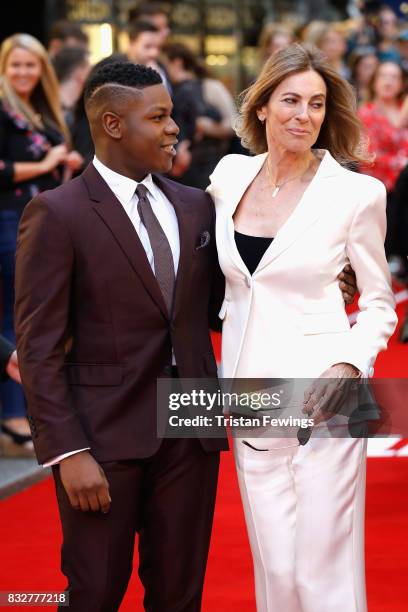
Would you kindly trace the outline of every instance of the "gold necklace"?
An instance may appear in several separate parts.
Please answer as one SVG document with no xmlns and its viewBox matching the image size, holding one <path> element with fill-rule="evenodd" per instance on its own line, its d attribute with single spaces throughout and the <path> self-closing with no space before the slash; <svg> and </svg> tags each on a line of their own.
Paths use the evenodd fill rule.
<svg viewBox="0 0 408 612">
<path fill-rule="evenodd" d="M 278 194 L 281 188 L 288 183 L 298 178 L 302 178 L 310 168 L 310 162 L 306 169 L 301 173 L 282 182 L 278 184 L 273 182 L 271 179 L 269 164 L 269 156 L 266 161 L 266 169 L 268 181 L 273 189 L 272 193 L 272 197 L 275 198 Z"/>
</svg>

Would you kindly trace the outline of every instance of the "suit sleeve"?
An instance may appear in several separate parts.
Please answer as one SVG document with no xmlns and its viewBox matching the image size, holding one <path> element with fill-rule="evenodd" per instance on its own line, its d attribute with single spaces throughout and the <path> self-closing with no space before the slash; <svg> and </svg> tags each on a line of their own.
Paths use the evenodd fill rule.
<svg viewBox="0 0 408 612">
<path fill-rule="evenodd" d="M 389 270 L 384 251 L 384 243 L 386 231 L 386 192 L 384 187 L 381 183 L 377 182 L 378 187 L 375 194 L 359 205 L 351 224 L 347 242 L 347 252 L 351 265 L 355 271 L 360 295 L 359 302 L 359 313 L 355 324 L 352 328 L 342 355 L 340 361 L 353 364 L 366 376 L 372 376 L 374 362 L 379 352 L 386 349 L 388 340 L 395 330 L 397 320 Z"/>
<path fill-rule="evenodd" d="M 69 336 L 70 300 L 71 285 L 74 272 L 74 251 L 67 227 L 43 197 L 37 197 L 29 203 L 23 214 L 19 229 L 16 259 L 16 288 L 15 321 L 20 370 L 28 404 L 28 415 L 38 460 L 41 464 L 53 457 L 78 449 L 90 446 L 77 415 L 73 409 L 64 370 L 65 346 Z"/>
<path fill-rule="evenodd" d="M 211 290 L 209 309 L 209 318 L 210 326 L 213 331 L 222 332 L 222 322 L 218 315 L 225 295 L 225 278 L 219 264 L 218 255 L 216 245 L 216 230 L 215 232 L 216 218 L 215 204 L 216 198 L 216 181 L 220 171 L 220 166 L 222 167 L 226 158 L 224 157 L 218 164 L 209 178 L 210 178 L 210 183 L 206 190 L 211 204 L 213 219 L 215 249 L 213 271 L 213 278 Z"/>
<path fill-rule="evenodd" d="M 225 278 L 221 270 L 219 263 L 216 245 L 215 228 L 215 209 L 214 204 L 210 196 L 208 195 L 208 202 L 211 210 L 212 220 L 212 230 L 211 235 L 212 243 L 211 247 L 212 251 L 212 279 L 209 303 L 209 323 L 210 327 L 213 331 L 222 332 L 222 322 L 218 316 L 225 294 Z"/>
</svg>

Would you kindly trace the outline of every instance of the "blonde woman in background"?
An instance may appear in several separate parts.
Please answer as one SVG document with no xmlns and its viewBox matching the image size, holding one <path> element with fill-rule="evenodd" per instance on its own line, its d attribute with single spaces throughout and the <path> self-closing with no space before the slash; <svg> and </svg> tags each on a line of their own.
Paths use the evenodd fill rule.
<svg viewBox="0 0 408 612">
<path fill-rule="evenodd" d="M 263 28 L 260 35 L 258 44 L 261 66 L 265 63 L 274 52 L 287 47 L 294 41 L 294 34 L 292 29 L 288 26 L 282 23 L 267 23 Z"/>
<path fill-rule="evenodd" d="M 45 49 L 38 40 L 27 34 L 16 34 L 3 41 L 0 52 L 0 257 L 3 313 L 1 331 L 10 342 L 15 343 L 13 308 L 14 304 L 14 261 L 16 246 L 17 227 L 24 207 L 40 191 L 56 187 L 73 170 L 80 166 L 82 159 L 76 152 L 68 152 L 69 135 L 60 106 L 57 80 Z M 33 452 L 29 426 L 26 417 L 25 399 L 21 387 L 11 380 L 1 383 L 2 422 L 0 439 L 3 454 L 14 456 L 31 456 Z"/>
<path fill-rule="evenodd" d="M 347 48 L 346 38 L 341 28 L 333 24 L 327 24 L 316 37 L 315 44 L 322 52 L 325 56 L 331 67 L 345 79 L 349 80 L 350 76 L 350 70 L 345 61 L 345 56 Z"/>
</svg>

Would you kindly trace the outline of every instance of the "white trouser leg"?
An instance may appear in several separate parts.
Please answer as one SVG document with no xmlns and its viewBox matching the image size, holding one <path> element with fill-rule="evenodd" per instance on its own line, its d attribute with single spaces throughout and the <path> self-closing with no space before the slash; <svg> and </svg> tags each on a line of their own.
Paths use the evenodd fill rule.
<svg viewBox="0 0 408 612">
<path fill-rule="evenodd" d="M 292 465 L 293 457 L 298 447 L 282 448 L 272 451 L 256 451 L 244 445 L 242 439 L 238 438 L 233 441 L 238 478 L 254 564 L 257 612 L 298 612 L 300 608 L 295 585 L 295 546 L 296 498 Z"/>
<path fill-rule="evenodd" d="M 284 448 L 267 451 L 257 451 L 245 446 L 239 438 L 233 441 L 240 488 L 254 563 L 257 608 L 258 612 L 366 612 L 364 568 L 364 520 L 366 440 L 318 438 L 312 437 L 305 446 Z"/>
<path fill-rule="evenodd" d="M 366 439 L 316 438 L 312 436 L 308 443 L 299 449 L 293 463 L 298 503 L 296 534 L 296 582 L 303 612 L 366 612 L 364 557 L 364 518 Z"/>
</svg>

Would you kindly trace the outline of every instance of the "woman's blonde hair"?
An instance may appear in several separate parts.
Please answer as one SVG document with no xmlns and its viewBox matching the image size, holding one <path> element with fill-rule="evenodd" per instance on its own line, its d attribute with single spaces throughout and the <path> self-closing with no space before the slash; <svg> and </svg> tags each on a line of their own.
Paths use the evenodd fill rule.
<svg viewBox="0 0 408 612">
<path fill-rule="evenodd" d="M 45 48 L 37 39 L 28 34 L 19 33 L 4 39 L 0 51 L 0 97 L 7 106 L 23 115 L 31 127 L 42 130 L 46 124 L 61 132 L 68 143 L 70 139 L 68 128 L 64 119 L 61 108 L 59 96 L 59 87 L 56 75 Z M 33 111 L 16 93 L 5 74 L 7 60 L 10 52 L 17 48 L 22 48 L 34 54 L 41 62 L 42 69 L 40 79 L 31 96 L 31 102 L 38 114 Z"/>
<path fill-rule="evenodd" d="M 285 35 L 289 37 L 292 43 L 295 37 L 292 29 L 287 25 L 279 23 L 267 23 L 263 27 L 259 37 L 258 46 L 260 57 L 262 62 L 266 61 L 271 55 L 270 50 L 271 45 L 273 41 L 277 35 Z"/>
<path fill-rule="evenodd" d="M 363 128 L 356 114 L 356 98 L 353 88 L 330 66 L 322 53 L 314 47 L 294 43 L 288 47 L 276 52 L 266 63 L 256 81 L 241 94 L 241 105 L 237 128 L 237 132 L 243 143 L 252 153 L 259 154 L 267 151 L 267 143 L 265 126 L 259 120 L 257 112 L 262 106 L 266 105 L 272 93 L 280 83 L 291 75 L 311 70 L 316 71 L 323 79 L 327 87 L 326 113 L 315 147 L 329 150 L 332 155 L 341 163 L 356 162 L 366 162 L 372 160 L 367 151 L 367 140 L 363 135 Z"/>
</svg>

